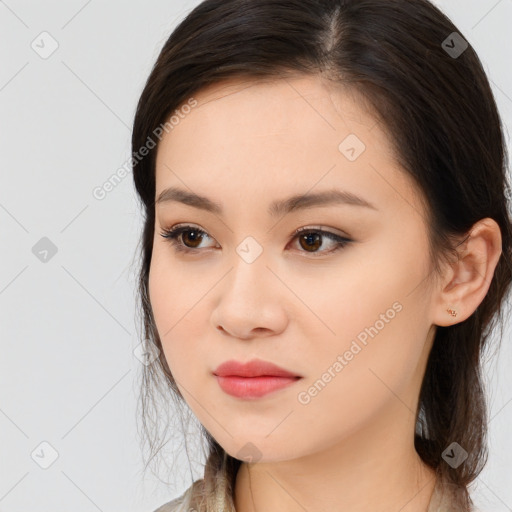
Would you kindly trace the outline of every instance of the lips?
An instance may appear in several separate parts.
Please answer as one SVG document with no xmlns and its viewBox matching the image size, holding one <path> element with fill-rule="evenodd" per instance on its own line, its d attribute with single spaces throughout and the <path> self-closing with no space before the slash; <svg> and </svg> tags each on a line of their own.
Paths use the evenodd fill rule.
<svg viewBox="0 0 512 512">
<path fill-rule="evenodd" d="M 247 363 L 242 363 L 232 360 L 226 362 L 220 365 L 213 373 L 220 387 L 225 393 L 240 399 L 258 399 L 292 385 L 303 377 L 280 367 L 270 362 L 255 359 Z"/>
<path fill-rule="evenodd" d="M 272 363 L 258 359 L 254 359 L 246 363 L 241 363 L 234 360 L 230 360 L 223 363 L 214 370 L 214 375 L 221 377 L 263 377 L 261 376 L 274 377 L 300 378 L 302 376 L 286 370 Z"/>
</svg>

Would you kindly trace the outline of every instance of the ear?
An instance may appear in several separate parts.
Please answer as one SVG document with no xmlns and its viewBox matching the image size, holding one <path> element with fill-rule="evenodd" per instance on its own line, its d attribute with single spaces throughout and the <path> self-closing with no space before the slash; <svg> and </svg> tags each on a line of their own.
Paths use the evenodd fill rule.
<svg viewBox="0 0 512 512">
<path fill-rule="evenodd" d="M 448 326 L 464 321 L 474 312 L 486 296 L 502 251 L 502 238 L 499 226 L 492 218 L 484 218 L 473 225 L 466 240 L 458 249 L 459 256 L 457 261 L 451 264 L 440 283 L 434 309 L 433 324 L 440 326 Z M 457 314 L 454 318 L 447 310 L 449 308 L 455 310 Z"/>
</svg>

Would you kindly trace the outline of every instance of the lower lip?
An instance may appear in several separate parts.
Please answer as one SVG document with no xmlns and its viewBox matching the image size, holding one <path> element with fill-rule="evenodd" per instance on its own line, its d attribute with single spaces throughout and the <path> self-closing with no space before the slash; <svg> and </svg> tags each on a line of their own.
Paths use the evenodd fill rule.
<svg viewBox="0 0 512 512">
<path fill-rule="evenodd" d="M 240 398 L 258 398 L 288 386 L 296 382 L 301 377 L 285 377 L 269 376 L 251 377 L 229 376 L 224 377 L 216 376 L 218 382 L 222 390 L 228 394 Z"/>
</svg>

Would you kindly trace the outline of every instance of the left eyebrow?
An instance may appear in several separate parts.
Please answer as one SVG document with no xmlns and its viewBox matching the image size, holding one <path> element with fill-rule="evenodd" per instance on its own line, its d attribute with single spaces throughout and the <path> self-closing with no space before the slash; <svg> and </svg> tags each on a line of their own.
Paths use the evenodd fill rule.
<svg viewBox="0 0 512 512">
<path fill-rule="evenodd" d="M 295 211 L 322 206 L 343 204 L 371 209 L 378 211 L 375 205 L 365 199 L 350 192 L 336 189 L 332 189 L 315 193 L 298 194 L 284 199 L 274 201 L 268 208 L 268 214 L 272 217 L 280 216 Z M 222 216 L 223 210 L 222 205 L 206 197 L 193 192 L 174 187 L 170 187 L 162 191 L 159 195 L 155 203 L 157 205 L 169 202 L 178 202 Z"/>
</svg>

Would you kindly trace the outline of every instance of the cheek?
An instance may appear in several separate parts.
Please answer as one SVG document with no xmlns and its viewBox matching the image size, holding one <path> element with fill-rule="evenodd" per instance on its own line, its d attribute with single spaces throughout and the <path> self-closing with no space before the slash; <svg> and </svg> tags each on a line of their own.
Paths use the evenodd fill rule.
<svg viewBox="0 0 512 512">
<path fill-rule="evenodd" d="M 308 402 L 309 414 L 328 423 L 333 421 L 331 414 L 337 417 L 335 424 L 343 419 L 343 424 L 354 425 L 373 413 L 396 394 L 406 401 L 409 385 L 419 369 L 419 363 L 424 353 L 425 340 L 428 329 L 428 299 L 418 285 L 426 276 L 420 249 L 413 254 L 402 252 L 391 244 L 379 248 L 379 259 L 362 257 L 360 261 L 330 274 L 328 293 L 315 294 L 322 297 L 322 304 L 318 303 L 311 308 L 319 311 L 323 326 L 314 321 L 316 335 L 312 328 L 304 339 L 309 339 L 300 358 L 309 362 L 308 378 L 300 390 L 304 392 L 302 403 Z"/>
<path fill-rule="evenodd" d="M 162 344 L 162 349 L 170 369 L 179 387 L 181 382 L 187 387 L 187 382 L 196 377 L 207 367 L 201 357 L 201 352 L 200 340 L 204 338 L 204 323 L 197 321 L 205 318 L 201 308 L 205 306 L 201 300 L 208 291 L 208 286 L 195 284 L 188 279 L 182 279 L 179 272 L 171 268 L 162 257 L 162 252 L 155 251 L 153 255 L 148 281 L 149 289 L 149 297 L 157 330 Z M 185 391 L 181 388 L 182 394 L 186 397 Z"/>
<path fill-rule="evenodd" d="M 192 311 L 194 303 L 198 300 L 195 296 L 200 292 L 195 282 L 183 278 L 183 273 L 179 266 L 173 263 L 169 252 L 170 248 L 162 247 L 163 244 L 155 244 L 152 257 L 148 281 L 149 287 L 149 296 L 156 323 L 163 345 L 168 338 L 172 338 L 176 331 L 180 329 L 180 324 Z"/>
<path fill-rule="evenodd" d="M 373 310 L 367 310 L 368 316 L 362 320 L 362 325 L 356 325 L 348 310 L 346 315 L 340 314 L 338 324 L 341 330 L 348 325 L 354 335 L 338 336 L 335 342 L 324 337 L 324 344 L 318 344 L 313 352 L 304 354 L 305 359 L 312 362 L 307 380 L 296 391 L 294 413 L 287 420 L 287 429 L 308 434 L 300 427 L 315 417 L 315 427 L 322 431 L 322 436 L 315 441 L 314 449 L 325 448 L 363 428 L 371 428 L 382 411 L 387 410 L 409 414 L 408 408 L 414 410 L 414 399 L 410 385 L 419 366 L 423 344 L 423 332 L 415 327 L 412 318 L 413 314 L 404 307 L 385 323 L 373 314 Z M 387 307 L 376 309 L 385 314 Z M 309 443 L 306 437 L 302 442 Z"/>
</svg>

